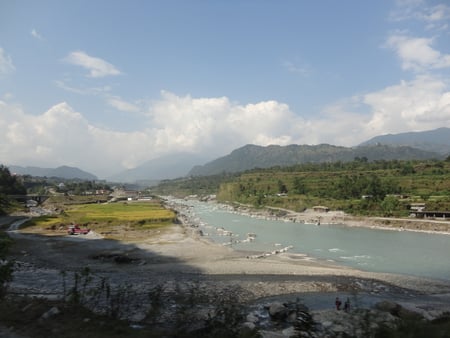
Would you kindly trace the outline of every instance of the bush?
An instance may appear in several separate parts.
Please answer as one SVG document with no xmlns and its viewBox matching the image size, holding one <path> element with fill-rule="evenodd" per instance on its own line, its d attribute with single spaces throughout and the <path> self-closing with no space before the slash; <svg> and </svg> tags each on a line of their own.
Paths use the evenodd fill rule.
<svg viewBox="0 0 450 338">
<path fill-rule="evenodd" d="M 6 258 L 7 253 L 12 242 L 11 238 L 5 233 L 1 231 L 0 236 L 0 299 L 3 299 L 6 293 L 8 284 L 12 279 L 13 265 L 12 261 L 7 261 Z"/>
</svg>

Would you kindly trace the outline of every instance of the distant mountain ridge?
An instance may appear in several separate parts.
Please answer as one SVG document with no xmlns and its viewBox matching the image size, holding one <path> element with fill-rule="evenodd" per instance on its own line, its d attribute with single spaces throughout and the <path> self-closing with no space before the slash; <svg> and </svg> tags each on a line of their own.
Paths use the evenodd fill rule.
<svg viewBox="0 0 450 338">
<path fill-rule="evenodd" d="M 396 134 L 389 134 L 377 136 L 360 144 L 360 146 L 365 146 L 369 145 L 382 144 L 396 146 L 408 146 L 422 150 L 436 152 L 445 155 L 450 155 L 450 128 L 443 127 L 437 129 L 418 132 L 408 132 Z"/>
<path fill-rule="evenodd" d="M 151 185 L 162 179 L 172 179 L 186 176 L 191 168 L 197 164 L 206 162 L 206 158 L 201 156 L 189 153 L 175 153 L 150 160 L 132 169 L 126 170 L 113 176 L 107 177 L 108 181 L 128 183 L 139 183 L 140 181 L 145 185 Z"/>
<path fill-rule="evenodd" d="M 366 157 L 369 161 L 378 160 L 391 160 L 396 159 L 401 160 L 442 158 L 443 156 L 435 152 L 431 152 L 404 146 L 373 145 L 351 148 L 326 144 L 318 145 L 291 145 L 285 146 L 273 145 L 267 146 L 247 145 L 233 151 L 228 155 L 221 157 L 202 166 L 195 166 L 189 173 L 190 176 L 205 176 L 219 174 L 225 172 L 233 173 L 258 168 L 267 168 L 277 166 L 287 166 L 304 163 L 311 163 L 332 162 L 341 161 L 345 162 L 352 161 L 357 157 Z"/>
<path fill-rule="evenodd" d="M 352 161 L 357 157 L 364 157 L 369 160 L 416 159 L 444 158 L 450 155 L 450 128 L 444 127 L 428 131 L 381 135 L 362 143 L 356 147 L 345 147 L 326 144 L 314 145 L 290 145 L 286 146 L 272 145 L 266 147 L 254 145 L 247 145 L 234 150 L 228 155 L 218 158 L 203 165 L 208 159 L 204 156 L 188 153 L 174 153 L 150 160 L 135 168 L 123 171 L 107 178 L 110 182 L 137 183 L 141 185 L 149 185 L 154 184 L 163 179 L 170 179 L 187 176 L 200 176 L 218 174 L 225 172 L 238 172 L 258 168 L 264 168 L 276 166 L 287 166 L 310 162 L 316 163 L 323 162 Z M 58 177 L 68 179 L 98 180 L 96 176 L 74 167 L 63 166 L 56 168 L 48 168 L 9 166 L 9 170 L 13 173 L 44 177 Z"/>
<path fill-rule="evenodd" d="M 92 174 L 75 167 L 62 166 L 55 168 L 44 168 L 29 166 L 25 167 L 13 165 L 9 166 L 8 167 L 11 173 L 15 173 L 21 175 L 27 175 L 39 177 L 54 177 L 66 179 L 96 180 L 99 178 Z"/>
</svg>

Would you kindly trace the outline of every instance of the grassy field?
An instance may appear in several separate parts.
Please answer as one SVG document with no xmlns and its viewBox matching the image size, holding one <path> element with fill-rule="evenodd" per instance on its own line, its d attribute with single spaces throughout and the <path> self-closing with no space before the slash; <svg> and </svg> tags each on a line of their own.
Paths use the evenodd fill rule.
<svg viewBox="0 0 450 338">
<path fill-rule="evenodd" d="M 25 223 L 21 228 L 28 232 L 44 232 L 57 235 L 66 230 L 68 225 L 73 224 L 80 224 L 108 237 L 114 238 L 121 232 L 128 231 L 150 230 L 173 224 L 176 218 L 175 213 L 171 210 L 165 208 L 160 203 L 156 202 L 123 202 L 103 204 L 75 204 L 65 205 L 64 209 L 60 214 L 51 216 L 43 216 L 34 218 Z"/>
</svg>

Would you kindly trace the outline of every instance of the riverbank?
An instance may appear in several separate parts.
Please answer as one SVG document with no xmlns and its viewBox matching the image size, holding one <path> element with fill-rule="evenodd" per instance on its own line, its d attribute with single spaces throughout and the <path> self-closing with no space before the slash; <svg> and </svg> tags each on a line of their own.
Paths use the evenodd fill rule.
<svg viewBox="0 0 450 338">
<path fill-rule="evenodd" d="M 308 209 L 302 212 L 298 212 L 286 209 L 273 207 L 255 208 L 247 205 L 237 204 L 222 204 L 211 201 L 208 203 L 215 203 L 219 207 L 237 214 L 269 220 L 279 220 L 287 222 L 293 222 L 318 225 L 323 224 L 331 225 L 336 224 L 352 227 L 364 227 L 374 229 L 401 231 L 409 231 L 450 235 L 450 220 L 440 219 L 401 218 L 387 217 L 379 217 L 357 216 L 350 215 L 342 211 L 317 209 Z"/>
<path fill-rule="evenodd" d="M 328 261 L 315 259 L 304 254 L 289 252 L 288 248 L 282 248 L 271 251 L 251 253 L 245 251 L 241 252 L 235 251 L 227 247 L 221 246 L 231 253 L 242 255 L 240 263 L 234 266 L 234 261 L 227 261 L 225 268 L 221 269 L 220 264 L 216 264 L 212 270 L 218 271 L 226 270 L 232 273 L 268 273 L 292 275 L 321 275 L 352 276 L 366 278 L 377 278 L 396 285 L 402 286 L 423 292 L 440 292 L 445 289 L 446 281 L 434 288 L 430 286 L 436 281 L 430 279 L 400 275 L 367 272 L 339 265 Z M 272 211 L 258 211 L 245 207 L 234 208 L 224 204 L 217 206 L 245 216 L 267 219 L 301 222 L 315 224 L 310 222 L 312 215 L 317 216 L 316 212 L 296 213 L 285 213 L 281 215 L 274 215 Z M 179 219 L 197 240 L 217 247 L 219 244 L 214 244 L 208 236 L 203 236 L 202 232 L 198 230 L 201 222 L 187 205 L 172 200 L 170 207 L 177 211 Z M 324 224 L 342 224 L 340 220 L 347 216 L 340 212 L 328 212 L 321 218 Z M 352 222 L 349 226 L 374 227 L 374 223 L 369 225 L 362 220 Z M 207 266 L 202 269 L 213 272 Z M 380 226 L 376 228 L 386 229 Z M 293 220 L 294 216 L 298 217 Z"/>
<path fill-rule="evenodd" d="M 127 285 L 127 313 L 123 316 L 135 322 L 143 321 L 152 305 L 149 296 L 160 286 L 160 298 L 169 305 L 179 293 L 188 294 L 194 293 L 203 299 L 225 299 L 231 294 L 241 304 L 267 302 L 267 297 L 295 298 L 315 294 L 322 296 L 321 308 L 332 309 L 336 295 L 360 300 L 361 304 L 370 297 L 402 302 L 411 309 L 424 312 L 429 318 L 435 318 L 446 311 L 450 311 L 450 283 L 407 276 L 366 272 L 333 264 L 325 261 L 312 260 L 304 255 L 283 252 L 257 259 L 250 259 L 248 252 L 236 251 L 228 247 L 213 243 L 199 232 L 195 217 L 189 214 L 189 208 L 179 205 L 177 209 L 179 218 L 182 223 L 159 230 L 138 239 L 124 232 L 121 240 L 104 240 L 99 233 L 94 236 L 68 236 L 64 230 L 54 230 L 53 234 L 26 233 L 27 229 L 17 230 L 15 225 L 11 225 L 9 234 L 16 240 L 11 250 L 10 258 L 16 262 L 14 277 L 9 289 L 11 295 L 25 295 L 57 299 L 64 295 L 64 288 L 72 285 L 71 276 L 88 268 L 94 285 L 100 280 L 106 279 L 115 289 Z M 174 310 L 167 308 L 167 317 Z M 63 272 L 67 279 L 63 284 Z"/>
</svg>

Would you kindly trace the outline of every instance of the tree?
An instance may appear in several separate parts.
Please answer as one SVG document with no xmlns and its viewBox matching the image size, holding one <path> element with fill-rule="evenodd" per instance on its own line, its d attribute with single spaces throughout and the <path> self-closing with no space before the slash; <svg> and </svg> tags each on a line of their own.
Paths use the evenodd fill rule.
<svg viewBox="0 0 450 338">
<path fill-rule="evenodd" d="M 306 192 L 306 187 L 303 179 L 299 177 L 295 177 L 293 183 L 293 189 L 296 194 L 305 194 Z"/>
<path fill-rule="evenodd" d="M 22 183 L 18 180 L 17 176 L 11 175 L 11 174 L 8 168 L 2 165 L 0 165 L 0 194 L 7 195 L 15 195 L 26 194 L 26 190 Z"/>
<path fill-rule="evenodd" d="M 279 193 L 287 193 L 288 191 L 287 187 L 286 186 L 283 182 L 282 180 L 278 180 L 278 189 Z"/>
<path fill-rule="evenodd" d="M 6 290 L 9 282 L 12 280 L 13 264 L 11 261 L 2 261 L 5 263 L 0 264 L 0 300 L 3 299 L 6 294 Z M 0 260 L 5 260 L 9 248 L 12 243 L 12 241 L 7 234 L 2 232 L 0 235 Z"/>
<path fill-rule="evenodd" d="M 7 167 L 0 165 L 0 215 L 6 213 L 6 210 L 10 202 L 8 195 L 21 195 L 26 194 L 26 190 L 22 183 L 18 179 L 16 176 L 12 175 Z"/>
<path fill-rule="evenodd" d="M 392 216 L 394 211 L 398 208 L 399 204 L 399 202 L 397 198 L 393 196 L 386 196 L 382 202 L 381 205 L 381 207 L 383 211 L 385 216 Z"/>
</svg>

